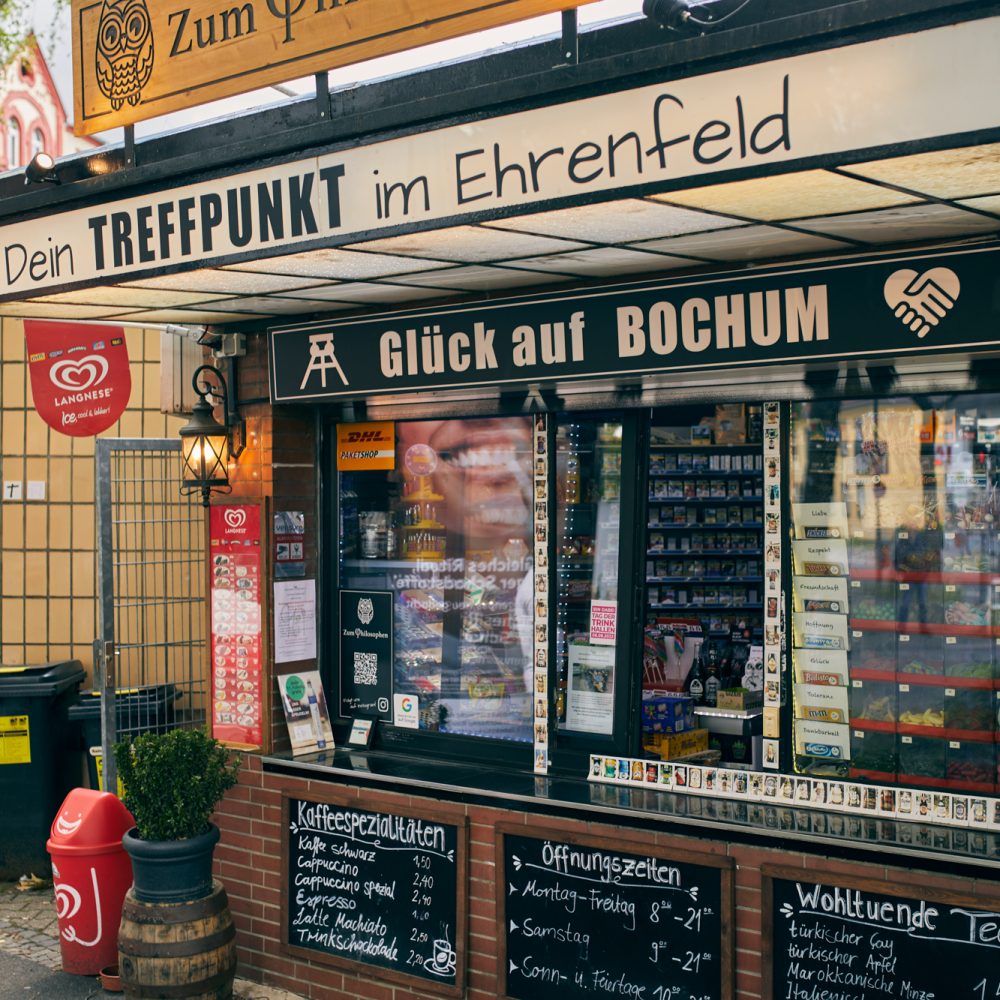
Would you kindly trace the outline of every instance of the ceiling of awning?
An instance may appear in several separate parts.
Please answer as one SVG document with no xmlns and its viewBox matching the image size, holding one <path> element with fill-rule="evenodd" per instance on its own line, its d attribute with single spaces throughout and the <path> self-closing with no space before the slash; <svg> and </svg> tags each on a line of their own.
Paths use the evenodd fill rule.
<svg viewBox="0 0 1000 1000">
<path fill-rule="evenodd" d="M 457 300 L 577 283 L 642 278 L 763 261 L 811 258 L 866 251 L 878 247 L 990 237 L 1000 232 L 1000 143 L 829 167 L 513 217 L 404 235 L 102 286 L 0 304 L 0 316 L 161 324 L 219 325 L 390 308 L 431 300 Z"/>
</svg>

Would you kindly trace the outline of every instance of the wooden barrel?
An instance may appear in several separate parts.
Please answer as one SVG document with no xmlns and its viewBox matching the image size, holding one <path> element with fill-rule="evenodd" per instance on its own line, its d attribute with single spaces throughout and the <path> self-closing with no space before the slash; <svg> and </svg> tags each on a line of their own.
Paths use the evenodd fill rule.
<svg viewBox="0 0 1000 1000">
<path fill-rule="evenodd" d="M 232 995 L 236 966 L 235 932 L 224 888 L 216 880 L 210 895 L 193 901 L 175 904 L 139 902 L 131 889 L 126 896 L 119 933 L 119 960 L 121 981 L 127 998 L 183 999 L 190 1000 L 228 1000 Z"/>
</svg>

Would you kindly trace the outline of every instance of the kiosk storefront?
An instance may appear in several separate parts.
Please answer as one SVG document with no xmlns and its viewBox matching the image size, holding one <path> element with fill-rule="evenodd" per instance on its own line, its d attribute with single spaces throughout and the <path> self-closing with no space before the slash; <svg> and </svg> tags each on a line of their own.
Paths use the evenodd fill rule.
<svg viewBox="0 0 1000 1000">
<path fill-rule="evenodd" d="M 243 973 L 314 996 L 986 997 L 996 994 L 1000 548 L 996 494 L 1000 417 L 995 140 L 996 14 L 987 4 L 908 5 L 873 14 L 848 4 L 666 44 L 635 23 L 580 36 L 581 61 L 553 71 L 548 44 L 333 97 L 376 115 L 269 133 L 279 115 L 257 115 L 193 177 L 169 166 L 185 139 L 160 139 L 131 175 L 83 180 L 57 188 L 57 210 L 19 194 L 0 233 L 7 251 L 4 313 L 197 322 L 234 366 L 247 442 L 211 512 L 213 731 L 255 752 L 220 813 L 219 873 L 231 895 Z"/>
</svg>

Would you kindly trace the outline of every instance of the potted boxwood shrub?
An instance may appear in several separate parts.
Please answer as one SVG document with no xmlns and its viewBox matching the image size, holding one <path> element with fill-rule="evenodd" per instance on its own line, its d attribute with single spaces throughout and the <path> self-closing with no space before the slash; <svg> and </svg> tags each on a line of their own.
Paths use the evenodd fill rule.
<svg viewBox="0 0 1000 1000">
<path fill-rule="evenodd" d="M 205 896 L 212 892 L 212 854 L 220 832 L 208 819 L 226 791 L 235 785 L 241 761 L 201 729 L 176 729 L 161 733 L 147 733 L 117 743 L 113 749 L 119 775 L 124 786 L 124 803 L 135 819 L 136 826 L 123 837 L 123 846 L 132 860 L 135 898 L 143 902 L 179 903 Z"/>
</svg>

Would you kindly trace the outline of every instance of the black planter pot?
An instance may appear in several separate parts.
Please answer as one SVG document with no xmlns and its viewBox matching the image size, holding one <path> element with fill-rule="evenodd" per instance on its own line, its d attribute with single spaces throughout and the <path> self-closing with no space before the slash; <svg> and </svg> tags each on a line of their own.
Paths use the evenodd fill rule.
<svg viewBox="0 0 1000 1000">
<path fill-rule="evenodd" d="M 213 892 L 212 861 L 214 848 L 220 836 L 217 826 L 210 824 L 205 833 L 192 838 L 170 841 L 148 841 L 139 839 L 134 828 L 123 835 L 122 844 L 132 861 L 135 899 L 150 903 L 181 903 L 207 896 Z"/>
</svg>

